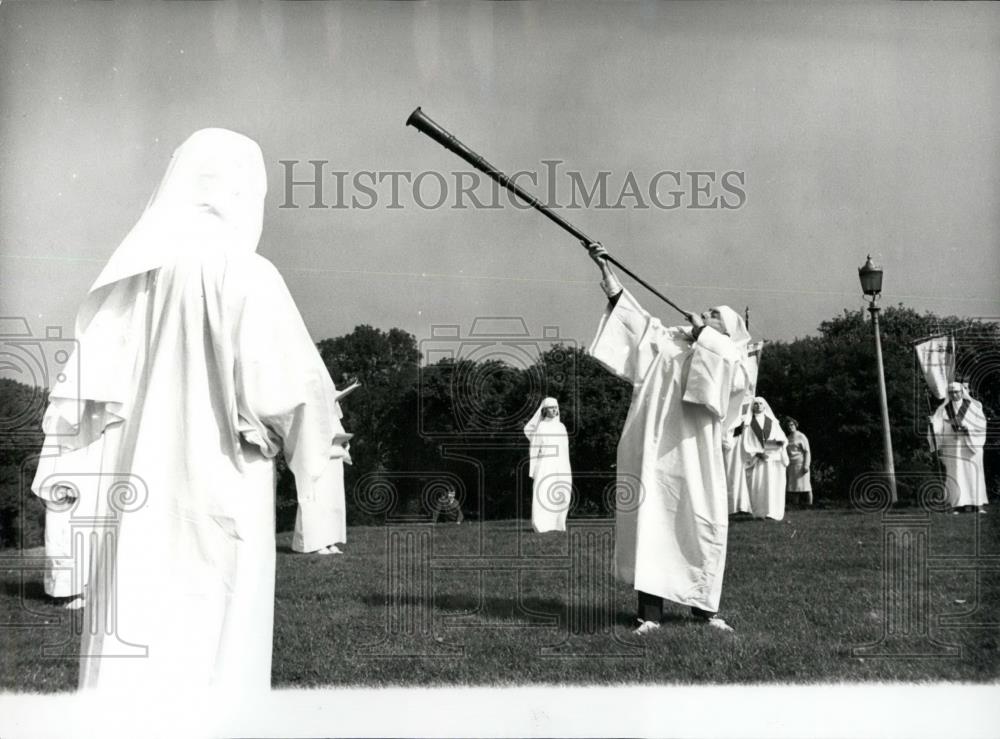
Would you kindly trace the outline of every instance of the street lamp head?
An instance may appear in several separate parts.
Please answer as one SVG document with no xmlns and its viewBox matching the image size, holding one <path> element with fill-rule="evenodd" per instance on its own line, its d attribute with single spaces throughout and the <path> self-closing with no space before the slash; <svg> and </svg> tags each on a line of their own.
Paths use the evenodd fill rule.
<svg viewBox="0 0 1000 739">
<path fill-rule="evenodd" d="M 882 288 L 882 270 L 873 263 L 870 254 L 865 263 L 858 271 L 863 293 L 873 299 L 878 297 Z"/>
</svg>

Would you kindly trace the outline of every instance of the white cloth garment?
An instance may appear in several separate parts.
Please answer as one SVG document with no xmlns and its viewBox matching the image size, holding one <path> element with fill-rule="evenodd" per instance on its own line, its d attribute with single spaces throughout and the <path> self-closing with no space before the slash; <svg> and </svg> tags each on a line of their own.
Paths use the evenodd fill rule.
<svg viewBox="0 0 1000 739">
<path fill-rule="evenodd" d="M 988 503 L 983 463 L 983 449 L 986 438 L 986 419 L 980 402 L 972 398 L 965 386 L 960 383 L 950 383 L 948 389 L 960 389 L 963 397 L 957 402 L 947 399 L 936 409 L 931 419 L 931 432 L 934 436 L 929 442 L 933 450 L 935 441 L 945 470 L 945 489 L 949 505 L 956 507 L 968 505 L 982 506 Z"/>
<path fill-rule="evenodd" d="M 334 470 L 331 475 L 333 485 L 323 490 L 323 494 L 313 501 L 303 500 L 298 503 L 295 525 L 291 546 L 294 551 L 302 553 L 316 552 L 330 546 L 346 543 L 347 537 L 345 492 L 343 462 L 339 460 L 332 460 L 331 465 Z"/>
<path fill-rule="evenodd" d="M 46 594 L 53 597 L 83 596 L 89 576 L 92 541 L 95 532 L 94 519 L 97 514 L 99 496 L 108 492 L 102 489 L 103 436 L 93 443 L 78 449 L 51 450 L 40 457 L 36 474 L 34 491 L 46 504 L 44 540 L 46 560 L 44 587 Z"/>
<path fill-rule="evenodd" d="M 524 432 L 530 442 L 529 476 L 533 479 L 532 524 L 535 532 L 565 531 L 567 517 L 572 495 L 572 478 L 567 433 L 564 424 L 557 418 L 543 418 L 543 409 L 551 407 L 558 409 L 558 401 L 554 398 L 545 398 L 524 428 Z"/>
<path fill-rule="evenodd" d="M 744 432 L 751 421 L 751 408 L 755 392 L 764 341 L 752 342 L 748 340 L 744 343 L 738 344 L 738 348 L 742 349 L 744 366 L 746 371 L 747 383 L 744 393 L 739 417 L 732 420 L 733 425 L 723 436 L 723 451 L 727 477 L 729 509 L 730 514 L 751 512 L 747 470 L 743 462 L 742 449 L 742 441 L 737 431 Z"/>
<path fill-rule="evenodd" d="M 693 343 L 690 327 L 663 327 L 658 320 L 647 313 L 627 290 L 622 292 L 615 306 L 605 312 L 589 352 L 610 371 L 634 385 L 632 400 L 617 451 L 618 490 L 616 517 L 616 575 L 639 591 L 712 612 L 718 611 L 725 563 L 728 525 L 727 485 L 722 448 L 723 434 L 738 416 L 747 378 L 742 358 L 749 336 L 740 317 L 725 305 L 719 308 L 729 336 L 707 326 Z"/>
<path fill-rule="evenodd" d="M 762 413 L 751 413 L 751 422 L 744 428 L 741 444 L 744 464 L 747 468 L 751 510 L 753 517 L 782 520 L 784 516 L 786 489 L 786 468 L 789 463 L 786 446 L 787 438 L 766 400 L 758 396 L 753 401 L 762 405 Z M 764 459 L 759 458 L 757 454 L 764 454 Z"/>
<path fill-rule="evenodd" d="M 947 398 L 947 387 L 955 373 L 956 348 L 954 335 L 934 337 L 916 345 L 914 349 L 930 393 L 938 400 Z"/>
<path fill-rule="evenodd" d="M 318 490 L 315 500 L 299 500 L 291 547 L 295 552 L 306 553 L 316 552 L 340 544 L 346 543 L 347 537 L 346 510 L 346 500 L 344 478 L 344 462 L 350 463 L 349 456 L 343 460 L 331 460 L 333 485 Z M 335 408 L 338 419 L 343 419 L 343 414 L 340 401 L 359 386 L 357 382 L 349 387 L 338 391 Z"/>
<path fill-rule="evenodd" d="M 751 508 L 747 478 L 747 471 L 743 461 L 741 442 L 741 437 L 730 431 L 725 434 L 723 444 L 723 452 L 726 471 L 729 509 L 730 514 L 751 512 Z M 746 432 L 745 426 L 742 433 Z"/>
<path fill-rule="evenodd" d="M 178 699 L 211 691 L 235 696 L 270 687 L 275 552 L 273 457 L 283 448 L 301 499 L 314 500 L 320 490 L 334 485 L 338 466 L 329 462 L 346 454 L 332 439 L 343 431 L 335 410 L 336 391 L 289 293 L 275 267 L 254 253 L 262 226 L 266 178 L 260 148 L 248 138 L 219 128 L 195 132 L 175 153 L 166 175 L 142 216 L 94 284 L 78 314 L 76 333 L 80 372 L 54 387 L 43 423 L 47 436 L 79 449 L 103 438 L 104 469 L 110 491 L 97 501 L 101 543 L 94 554 L 94 579 L 89 583 L 79 687 L 103 689 L 123 697 L 157 696 Z"/>
</svg>

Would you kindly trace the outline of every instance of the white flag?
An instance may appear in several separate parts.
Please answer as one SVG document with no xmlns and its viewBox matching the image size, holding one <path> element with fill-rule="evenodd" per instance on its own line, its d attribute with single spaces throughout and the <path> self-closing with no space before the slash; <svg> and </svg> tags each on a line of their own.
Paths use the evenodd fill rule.
<svg viewBox="0 0 1000 739">
<path fill-rule="evenodd" d="M 930 392 L 936 399 L 945 399 L 947 386 L 954 376 L 955 360 L 955 344 L 953 336 L 940 336 L 925 341 L 915 346 L 916 355 Z"/>
<path fill-rule="evenodd" d="M 741 421 L 746 424 L 750 423 L 751 408 L 753 400 L 756 394 L 756 388 L 758 377 L 761 356 L 764 344 L 764 340 L 759 342 L 748 344 L 747 349 L 748 356 L 747 361 L 748 383 L 741 411 Z"/>
</svg>

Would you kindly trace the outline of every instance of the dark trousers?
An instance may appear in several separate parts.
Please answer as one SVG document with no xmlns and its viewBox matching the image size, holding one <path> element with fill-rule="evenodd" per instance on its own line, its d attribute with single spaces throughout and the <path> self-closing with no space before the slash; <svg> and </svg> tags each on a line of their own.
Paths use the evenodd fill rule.
<svg viewBox="0 0 1000 739">
<path fill-rule="evenodd" d="M 440 516 L 455 519 L 458 524 L 461 524 L 464 520 L 464 516 L 460 506 L 456 505 L 454 507 L 441 509 L 437 508 L 434 509 L 433 519 L 433 523 L 437 523 Z"/>
<path fill-rule="evenodd" d="M 638 597 L 638 617 L 644 621 L 653 621 L 658 623 L 662 621 L 663 617 L 663 598 L 641 591 L 637 591 Z M 694 607 L 691 608 L 692 615 L 696 618 L 708 621 L 717 614 Z"/>
</svg>

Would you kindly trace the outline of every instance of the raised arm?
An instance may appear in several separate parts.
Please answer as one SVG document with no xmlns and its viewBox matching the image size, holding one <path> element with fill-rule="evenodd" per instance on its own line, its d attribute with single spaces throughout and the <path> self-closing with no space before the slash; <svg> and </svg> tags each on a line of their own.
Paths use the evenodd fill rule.
<svg viewBox="0 0 1000 739">
<path fill-rule="evenodd" d="M 602 278 L 600 284 L 608 298 L 612 306 L 616 304 L 622 293 L 623 287 L 613 272 L 607 258 L 608 254 L 606 250 L 600 242 L 593 242 L 584 244 L 587 249 L 590 256 L 598 266 L 601 272 Z"/>
</svg>

